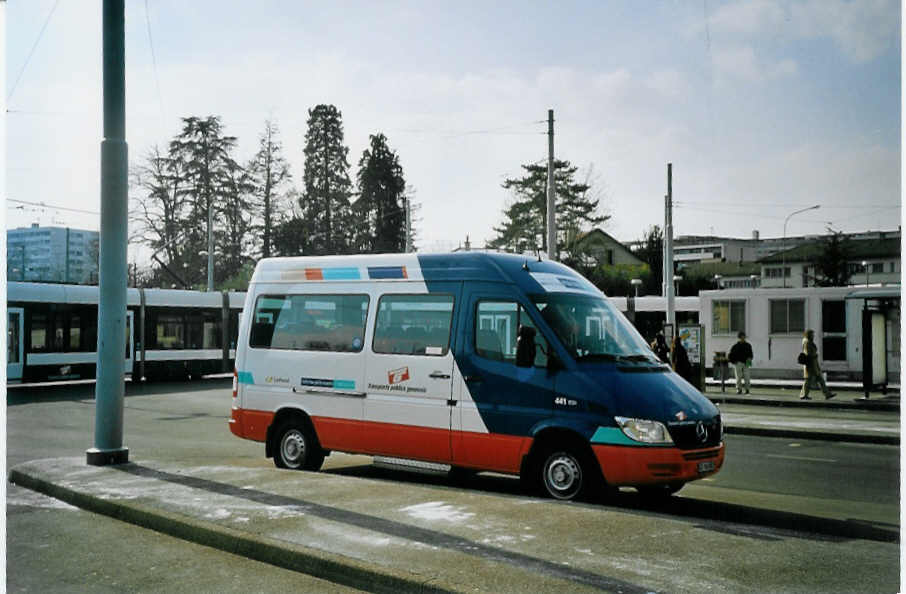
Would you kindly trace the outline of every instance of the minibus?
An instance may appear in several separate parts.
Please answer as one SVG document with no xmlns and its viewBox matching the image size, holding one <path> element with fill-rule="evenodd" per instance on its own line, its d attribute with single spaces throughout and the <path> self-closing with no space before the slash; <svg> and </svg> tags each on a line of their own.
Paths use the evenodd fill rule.
<svg viewBox="0 0 906 594">
<path fill-rule="evenodd" d="M 318 470 L 332 450 L 441 465 L 460 472 L 490 471 L 518 475 L 528 488 L 562 500 L 628 485 L 651 497 L 673 494 L 689 481 L 712 475 L 722 467 L 725 451 L 720 411 L 702 394 L 658 360 L 640 334 L 594 285 L 566 265 L 538 258 L 482 252 L 270 258 L 258 262 L 246 296 L 237 345 L 230 428 L 236 436 L 264 443 L 265 454 L 280 468 Z"/>
</svg>

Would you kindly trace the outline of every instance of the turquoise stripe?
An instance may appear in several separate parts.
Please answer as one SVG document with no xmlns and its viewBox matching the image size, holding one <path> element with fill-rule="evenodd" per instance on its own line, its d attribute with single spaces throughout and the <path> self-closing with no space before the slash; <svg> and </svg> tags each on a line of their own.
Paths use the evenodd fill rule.
<svg viewBox="0 0 906 594">
<path fill-rule="evenodd" d="M 253 374 L 250 372 L 240 371 L 236 373 L 238 377 L 238 382 L 242 384 L 254 384 Z"/>
<path fill-rule="evenodd" d="M 360 280 L 360 273 L 358 268 L 354 267 L 348 267 L 344 268 L 341 267 L 337 268 L 326 268 L 322 269 L 322 275 L 324 280 Z"/>
<path fill-rule="evenodd" d="M 614 427 L 598 427 L 591 439 L 591 443 L 596 444 L 623 445 L 640 446 L 653 445 L 635 441 L 626 436 L 621 429 Z"/>
<path fill-rule="evenodd" d="M 333 380 L 333 388 L 343 390 L 355 390 L 355 380 Z"/>
</svg>

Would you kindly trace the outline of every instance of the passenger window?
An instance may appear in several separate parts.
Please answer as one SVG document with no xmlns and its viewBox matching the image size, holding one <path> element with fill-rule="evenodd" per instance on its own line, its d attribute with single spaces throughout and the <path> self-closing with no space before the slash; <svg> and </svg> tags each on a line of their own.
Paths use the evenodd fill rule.
<svg viewBox="0 0 906 594">
<path fill-rule="evenodd" d="M 385 295 L 380 298 L 376 320 L 373 348 L 374 353 L 437 356 L 444 356 L 448 351 L 453 308 L 453 295 Z"/>
<path fill-rule="evenodd" d="M 515 302 L 491 301 L 480 301 L 477 307 L 475 334 L 475 348 L 478 355 L 488 359 L 515 363 L 518 329 L 521 324 L 536 329 L 535 346 L 535 367 L 547 367 L 547 343 L 524 309 Z"/>
<path fill-rule="evenodd" d="M 157 316 L 155 327 L 156 348 L 161 350 L 180 349 L 185 348 L 185 328 L 183 316 L 171 314 L 161 314 Z"/>
<path fill-rule="evenodd" d="M 32 352 L 44 351 L 48 350 L 48 342 L 47 338 L 48 328 L 48 320 L 46 315 L 42 314 L 32 314 L 31 319 L 30 344 L 30 348 Z"/>
<path fill-rule="evenodd" d="M 340 352 L 358 352 L 362 350 L 369 300 L 368 295 L 287 295 L 283 296 L 262 296 L 258 298 L 253 316 L 250 334 L 250 346 L 256 348 Z"/>
</svg>

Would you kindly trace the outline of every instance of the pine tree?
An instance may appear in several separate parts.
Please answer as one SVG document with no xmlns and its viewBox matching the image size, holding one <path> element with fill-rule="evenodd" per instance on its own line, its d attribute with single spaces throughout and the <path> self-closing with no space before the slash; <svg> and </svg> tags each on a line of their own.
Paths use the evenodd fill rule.
<svg viewBox="0 0 906 594">
<path fill-rule="evenodd" d="M 310 241 L 309 253 L 314 255 L 349 253 L 353 242 L 354 222 L 350 200 L 352 184 L 349 177 L 348 148 L 344 144 L 341 114 L 334 105 L 322 105 L 309 110 L 308 128 L 305 138 L 305 168 L 303 178 L 304 189 L 300 201 L 302 215 Z"/>
<path fill-rule="evenodd" d="M 218 229 L 224 218 L 224 213 L 231 201 L 231 194 L 237 188 L 232 179 L 234 170 L 239 168 L 231 156 L 237 138 L 224 135 L 220 117 L 210 116 L 203 119 L 196 117 L 183 118 L 183 130 L 171 141 L 169 150 L 170 158 L 177 160 L 186 180 L 182 190 L 188 202 L 187 213 L 182 222 L 186 280 L 191 283 L 200 282 L 204 278 L 207 258 L 199 252 L 207 251 L 208 215 L 210 209 L 213 220 L 212 235 L 223 237 L 223 228 Z"/>
<path fill-rule="evenodd" d="M 640 247 L 633 250 L 633 254 L 649 265 L 650 275 L 643 278 L 644 285 L 643 289 L 646 294 L 660 295 L 662 293 L 663 269 L 664 232 L 657 224 L 647 230 L 640 243 Z"/>
<path fill-rule="evenodd" d="M 271 257 L 273 250 L 273 238 L 274 228 L 278 221 L 285 206 L 285 188 L 291 177 L 289 166 L 283 155 L 283 148 L 278 138 L 279 132 L 276 124 L 269 120 L 265 124 L 265 128 L 259 139 L 259 149 L 248 165 L 249 181 L 252 185 L 252 194 L 251 205 L 255 219 L 252 230 L 260 234 L 260 250 L 254 250 L 264 258 Z"/>
<path fill-rule="evenodd" d="M 547 213 L 547 165 L 527 164 L 522 166 L 525 174 L 522 178 L 506 179 L 502 185 L 513 192 L 515 200 L 504 213 L 505 218 L 501 226 L 494 228 L 498 235 L 488 246 L 518 252 L 547 249 L 546 217 Z M 577 168 L 564 160 L 554 160 L 554 185 L 556 205 L 557 239 L 557 251 L 568 248 L 579 233 L 605 221 L 609 217 L 598 214 L 599 200 L 590 195 L 591 185 L 586 182 L 575 182 Z"/>
<path fill-rule="evenodd" d="M 370 147 L 364 151 L 360 160 L 357 178 L 359 197 L 354 206 L 356 217 L 359 222 L 356 227 L 355 246 L 357 250 L 366 253 L 392 253 L 404 251 L 406 243 L 405 196 L 406 185 L 398 157 L 388 146 L 386 137 L 382 134 L 370 135 Z"/>
<path fill-rule="evenodd" d="M 828 235 L 819 240 L 820 251 L 813 262 L 816 272 L 815 281 L 817 285 L 826 287 L 835 286 L 848 286 L 852 273 L 849 266 L 849 260 L 852 255 L 852 246 L 850 240 L 841 232 L 828 228 Z"/>
</svg>

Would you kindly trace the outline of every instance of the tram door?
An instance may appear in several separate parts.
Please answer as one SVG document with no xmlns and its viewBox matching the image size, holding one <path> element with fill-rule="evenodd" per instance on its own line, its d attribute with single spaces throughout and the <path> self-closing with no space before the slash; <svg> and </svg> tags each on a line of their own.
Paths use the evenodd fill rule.
<svg viewBox="0 0 906 594">
<path fill-rule="evenodd" d="M 130 310 L 127 310 L 126 324 L 125 365 L 124 371 L 129 374 L 133 374 L 134 346 L 134 334 L 133 330 L 134 312 Z"/>
<path fill-rule="evenodd" d="M 22 379 L 24 363 L 24 312 L 22 308 L 8 308 L 8 315 L 7 338 L 7 381 L 18 381 Z"/>
</svg>

